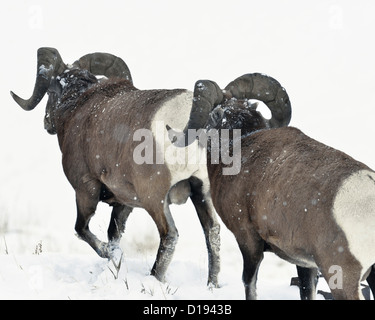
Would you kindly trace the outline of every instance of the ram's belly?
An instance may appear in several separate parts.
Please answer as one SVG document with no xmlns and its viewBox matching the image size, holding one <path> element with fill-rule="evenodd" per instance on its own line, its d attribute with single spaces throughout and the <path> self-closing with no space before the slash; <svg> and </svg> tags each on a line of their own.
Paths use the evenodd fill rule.
<svg viewBox="0 0 375 320">
<path fill-rule="evenodd" d="M 151 128 L 156 141 L 156 162 L 162 162 L 167 166 L 171 173 L 171 186 L 180 181 L 186 179 L 195 174 L 202 179 L 207 180 L 206 159 L 206 151 L 198 147 L 198 143 L 195 142 L 185 148 L 178 148 L 172 145 L 165 126 L 168 125 L 176 131 L 182 131 L 188 122 L 192 106 L 193 92 L 186 91 L 165 102 L 163 106 L 158 111 L 153 118 Z"/>
<path fill-rule="evenodd" d="M 354 173 L 344 181 L 337 194 L 334 201 L 333 210 L 334 218 L 345 234 L 348 242 L 350 251 L 361 264 L 363 268 L 363 274 L 370 266 L 375 263 L 375 173 L 368 170 L 362 170 Z"/>
</svg>

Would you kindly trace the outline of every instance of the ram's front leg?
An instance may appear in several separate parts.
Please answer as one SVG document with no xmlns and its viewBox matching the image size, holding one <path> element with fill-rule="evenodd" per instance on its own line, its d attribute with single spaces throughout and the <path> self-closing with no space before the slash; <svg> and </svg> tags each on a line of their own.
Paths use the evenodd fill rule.
<svg viewBox="0 0 375 320">
<path fill-rule="evenodd" d="M 123 233 L 125 229 L 125 225 L 128 218 L 133 209 L 134 208 L 124 205 L 115 205 L 112 210 L 110 224 L 109 223 L 108 234 L 108 238 L 109 242 L 113 245 L 118 245 L 121 239 L 122 233 Z"/>
<path fill-rule="evenodd" d="M 121 261 L 123 256 L 123 253 L 120 247 L 120 241 L 123 233 L 125 229 L 125 225 L 128 218 L 133 209 L 134 208 L 124 205 L 120 205 L 118 204 L 113 207 L 111 215 L 111 218 L 107 233 L 108 235 L 108 245 L 109 255 L 115 267 L 115 268 L 119 269 L 121 265 Z"/>
<path fill-rule="evenodd" d="M 299 279 L 299 284 L 300 294 L 301 300 L 315 300 L 316 296 L 316 288 L 318 281 L 318 269 L 316 268 L 305 268 L 298 266 L 297 267 L 297 271 Z"/>
<path fill-rule="evenodd" d="M 101 257 L 110 259 L 110 251 L 107 243 L 101 241 L 91 232 L 89 228 L 89 224 L 90 220 L 95 213 L 97 205 L 99 201 L 99 193 L 95 190 L 100 190 L 100 184 L 99 187 L 93 187 L 92 192 L 80 191 L 76 191 L 77 217 L 75 229 L 79 237 L 90 245 L 97 253 Z"/>
</svg>

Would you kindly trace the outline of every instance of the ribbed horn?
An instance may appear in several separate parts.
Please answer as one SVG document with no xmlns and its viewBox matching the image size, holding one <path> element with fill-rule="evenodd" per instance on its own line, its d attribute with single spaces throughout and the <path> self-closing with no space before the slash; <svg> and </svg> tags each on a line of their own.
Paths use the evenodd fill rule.
<svg viewBox="0 0 375 320">
<path fill-rule="evenodd" d="M 183 132 L 179 133 L 173 130 L 170 126 L 166 125 L 170 139 L 176 147 L 184 147 L 190 144 L 195 141 L 196 137 L 195 135 L 189 136 L 188 131 L 189 129 L 193 129 L 197 130 L 204 127 L 208 119 L 209 114 L 214 107 L 215 106 L 223 101 L 223 95 L 222 91 L 216 83 L 212 81 L 206 80 L 198 80 L 195 85 L 193 97 L 192 107 L 189 120 Z"/>
<path fill-rule="evenodd" d="M 125 79 L 132 82 L 132 79 L 130 71 L 125 62 L 120 58 L 111 54 L 98 52 L 85 55 L 75 62 L 74 62 L 73 66 L 77 67 L 81 69 L 85 69 L 95 75 L 103 75 L 109 78 L 117 77 Z"/>
<path fill-rule="evenodd" d="M 225 97 L 229 99 L 233 97 L 239 99 L 256 99 L 264 102 L 271 111 L 272 117 L 269 121 L 270 128 L 277 127 L 287 126 L 291 119 L 291 104 L 287 93 L 277 80 L 269 76 L 258 73 L 246 74 L 236 79 L 228 84 L 225 89 Z"/>
<path fill-rule="evenodd" d="M 11 91 L 11 95 L 18 105 L 20 105 L 23 109 L 28 111 L 34 109 L 42 99 L 47 91 L 49 87 L 52 78 L 63 72 L 67 68 L 63 61 L 59 53 L 56 49 L 52 48 L 43 47 L 38 49 L 37 54 L 37 73 L 36 80 L 32 96 L 27 100 L 22 99 L 17 95 Z"/>
</svg>

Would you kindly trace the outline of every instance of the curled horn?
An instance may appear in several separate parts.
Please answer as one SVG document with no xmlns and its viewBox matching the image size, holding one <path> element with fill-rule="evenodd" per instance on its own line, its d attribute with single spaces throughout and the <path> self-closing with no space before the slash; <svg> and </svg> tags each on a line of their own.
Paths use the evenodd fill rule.
<svg viewBox="0 0 375 320">
<path fill-rule="evenodd" d="M 184 147 L 190 144 L 195 141 L 195 136 L 189 136 L 188 131 L 190 129 L 200 129 L 204 127 L 208 119 L 209 114 L 214 106 L 221 103 L 223 100 L 223 95 L 222 91 L 216 83 L 212 81 L 206 80 L 201 80 L 196 82 L 194 90 L 193 98 L 192 107 L 189 120 L 183 132 L 179 133 L 175 131 L 168 125 L 166 127 L 168 131 L 169 138 L 176 147 Z"/>
<path fill-rule="evenodd" d="M 241 99 L 257 99 L 265 103 L 271 111 L 272 116 L 268 123 L 271 128 L 285 126 L 289 124 L 291 117 L 291 106 L 289 98 L 284 88 L 274 78 L 258 73 L 246 74 L 229 83 L 223 91 L 218 86 L 215 82 L 206 80 L 196 82 L 194 92 L 193 105 L 191 111 L 189 122 L 182 133 L 178 133 L 169 126 L 166 126 L 168 132 L 169 138 L 176 147 L 184 147 L 190 144 L 195 140 L 195 136 L 189 137 L 188 132 L 189 129 L 195 129 L 204 128 L 210 112 L 217 105 L 232 98 Z"/>
<path fill-rule="evenodd" d="M 291 104 L 287 93 L 277 80 L 264 74 L 255 73 L 253 74 L 246 74 L 229 83 L 224 90 L 225 96 L 228 100 L 233 97 L 239 99 L 256 99 L 265 103 L 271 112 L 272 116 L 268 123 L 271 128 L 286 126 L 288 125 L 291 119 Z"/>
<path fill-rule="evenodd" d="M 125 79 L 132 82 L 131 74 L 129 69 L 125 62 L 120 58 L 114 55 L 107 53 L 102 53 L 98 52 L 96 53 L 88 54 L 82 57 L 72 65 L 81 69 L 85 69 L 95 75 L 103 75 L 109 78 L 117 77 Z"/>
<path fill-rule="evenodd" d="M 34 109 L 44 96 L 48 89 L 52 78 L 63 72 L 67 68 L 63 61 L 59 53 L 56 49 L 52 48 L 43 47 L 38 49 L 37 54 L 37 73 L 36 80 L 32 96 L 27 100 L 22 99 L 11 91 L 11 95 L 18 105 L 20 105 L 23 109 L 28 111 Z"/>
</svg>

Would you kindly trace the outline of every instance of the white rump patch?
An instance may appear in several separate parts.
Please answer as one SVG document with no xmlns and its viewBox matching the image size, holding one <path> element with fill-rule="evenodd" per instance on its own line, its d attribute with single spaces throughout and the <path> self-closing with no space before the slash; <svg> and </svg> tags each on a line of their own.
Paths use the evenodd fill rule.
<svg viewBox="0 0 375 320">
<path fill-rule="evenodd" d="M 362 275 L 369 269 L 371 265 L 375 263 L 375 173 L 368 170 L 361 170 L 353 174 L 344 181 L 335 198 L 333 208 L 334 217 L 337 223 L 343 230 L 347 238 L 350 251 L 361 264 L 363 268 Z M 342 252 L 344 248 L 338 248 L 338 252 Z"/>
<path fill-rule="evenodd" d="M 183 131 L 189 119 L 193 100 L 193 92 L 186 91 L 167 101 L 156 113 L 152 122 L 151 129 L 156 140 L 157 147 L 163 158 L 162 160 L 171 172 L 171 186 L 180 181 L 188 178 L 194 175 L 208 183 L 208 177 L 206 165 L 206 151 L 198 147 L 197 141 L 185 148 L 178 148 L 172 145 L 167 133 L 166 125 L 177 131 Z M 159 164 L 161 159 L 158 159 Z"/>
</svg>

